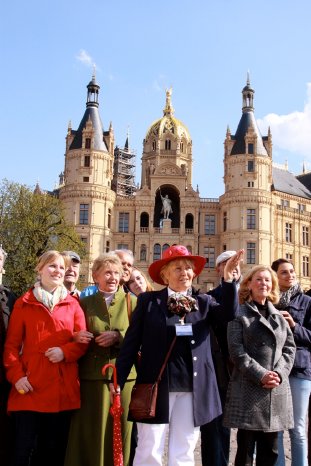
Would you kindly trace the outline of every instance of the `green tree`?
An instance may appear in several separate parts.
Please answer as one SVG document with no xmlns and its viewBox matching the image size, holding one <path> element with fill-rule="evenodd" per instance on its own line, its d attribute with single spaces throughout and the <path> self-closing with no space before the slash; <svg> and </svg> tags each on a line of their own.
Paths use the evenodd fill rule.
<svg viewBox="0 0 311 466">
<path fill-rule="evenodd" d="M 21 294 L 34 283 L 36 276 L 34 270 L 39 256 L 44 252 L 50 249 L 63 250 L 76 250 L 81 256 L 85 255 L 84 245 L 77 234 L 73 226 L 66 222 L 62 205 L 59 199 L 55 196 L 32 189 L 24 185 L 3 179 L 0 183 L 0 241 L 8 255 L 5 267 L 6 272 L 3 281 L 17 294 Z"/>
</svg>

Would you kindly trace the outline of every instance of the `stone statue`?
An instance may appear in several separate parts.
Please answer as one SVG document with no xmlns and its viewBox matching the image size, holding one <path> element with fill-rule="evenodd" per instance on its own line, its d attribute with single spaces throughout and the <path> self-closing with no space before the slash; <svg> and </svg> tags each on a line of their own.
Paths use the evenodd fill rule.
<svg viewBox="0 0 311 466">
<path fill-rule="evenodd" d="M 162 204 L 162 208 L 161 213 L 165 214 L 164 215 L 164 219 L 168 219 L 170 214 L 174 213 L 173 212 L 171 204 L 172 204 L 171 198 L 170 200 L 167 194 L 165 197 L 160 194 L 161 196 Z"/>
</svg>

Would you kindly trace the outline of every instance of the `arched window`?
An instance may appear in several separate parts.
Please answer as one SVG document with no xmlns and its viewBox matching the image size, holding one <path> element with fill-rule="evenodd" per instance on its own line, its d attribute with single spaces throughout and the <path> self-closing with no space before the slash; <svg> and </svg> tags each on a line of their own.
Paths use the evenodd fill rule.
<svg viewBox="0 0 311 466">
<path fill-rule="evenodd" d="M 157 243 L 154 245 L 153 252 L 153 261 L 161 259 L 161 245 Z"/>
<path fill-rule="evenodd" d="M 165 150 L 171 150 L 171 140 L 167 139 L 166 141 L 165 139 Z"/>
<path fill-rule="evenodd" d="M 164 252 L 164 251 L 170 247 L 169 244 L 164 244 L 162 247 L 162 256 Z"/>
<path fill-rule="evenodd" d="M 147 248 L 145 244 L 142 244 L 140 250 L 140 261 L 146 261 L 147 257 Z"/>
<path fill-rule="evenodd" d="M 147 228 L 149 227 L 149 214 L 145 212 L 143 212 L 140 217 L 140 227 Z"/>
<path fill-rule="evenodd" d="M 185 228 L 188 229 L 193 229 L 194 221 L 193 215 L 188 213 L 186 216 L 185 221 Z"/>
</svg>

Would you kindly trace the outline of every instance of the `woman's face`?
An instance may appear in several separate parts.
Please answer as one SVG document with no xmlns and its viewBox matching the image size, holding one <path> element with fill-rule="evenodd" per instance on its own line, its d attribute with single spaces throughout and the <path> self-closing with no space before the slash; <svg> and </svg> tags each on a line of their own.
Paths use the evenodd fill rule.
<svg viewBox="0 0 311 466">
<path fill-rule="evenodd" d="M 119 285 L 120 279 L 120 272 L 119 267 L 115 264 L 111 263 L 111 264 L 107 263 L 102 269 L 100 269 L 94 278 L 100 290 L 105 292 L 112 293 L 116 291 Z"/>
<path fill-rule="evenodd" d="M 147 284 L 145 279 L 142 275 L 138 270 L 134 270 L 131 275 L 130 279 L 128 282 L 128 286 L 131 292 L 135 294 L 137 296 L 143 292 L 145 292 L 147 288 Z"/>
<path fill-rule="evenodd" d="M 296 282 L 296 274 L 293 265 L 289 263 L 283 263 L 279 265 L 277 272 L 278 281 L 279 287 L 281 291 L 285 291 L 292 287 Z"/>
<path fill-rule="evenodd" d="M 65 266 L 63 257 L 56 257 L 49 262 L 45 264 L 38 272 L 40 277 L 41 284 L 44 289 L 51 292 L 58 286 L 63 284 L 65 272 Z"/>
<path fill-rule="evenodd" d="M 264 304 L 272 289 L 272 278 L 270 272 L 267 270 L 263 270 L 257 272 L 253 275 L 251 280 L 249 283 L 248 287 L 251 292 L 252 299 L 260 304 Z"/>
<path fill-rule="evenodd" d="M 169 262 L 167 268 L 163 272 L 163 274 L 165 281 L 168 285 L 173 291 L 181 292 L 185 291 L 191 287 L 194 276 L 194 272 L 192 266 L 184 260 L 180 259 Z"/>
</svg>

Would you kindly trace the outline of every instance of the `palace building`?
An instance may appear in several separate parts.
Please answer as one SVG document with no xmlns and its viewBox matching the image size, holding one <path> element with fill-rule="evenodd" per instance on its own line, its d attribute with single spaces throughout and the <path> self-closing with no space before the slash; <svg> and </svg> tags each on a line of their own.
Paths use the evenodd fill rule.
<svg viewBox="0 0 311 466">
<path fill-rule="evenodd" d="M 196 286 L 204 291 L 218 285 L 218 279 L 215 264 L 216 257 L 224 250 L 246 249 L 243 272 L 256 264 L 271 264 L 273 260 L 283 257 L 293 260 L 299 281 L 304 289 L 310 289 L 310 252 L 311 176 L 303 174 L 296 177 L 284 167 L 273 165 L 272 138 L 270 130 L 266 136 L 261 136 L 254 114 L 254 92 L 248 79 L 242 91 L 242 114 L 235 133 L 226 130 L 224 145 L 224 173 L 225 193 L 218 198 L 202 198 L 192 184 L 193 161 L 191 136 L 185 124 L 176 118 L 172 102 L 172 91 L 167 89 L 163 116 L 147 127 L 143 146 L 140 186 L 135 186 L 135 153 L 130 149 L 128 137 L 123 148 L 116 147 L 113 128 L 111 123 L 107 132 L 103 129 L 99 111 L 99 88 L 94 75 L 87 87 L 87 97 L 86 108 L 78 129 L 74 131 L 69 124 L 66 139 L 65 168 L 61 177 L 59 195 L 65 207 L 67 219 L 73 224 L 86 246 L 88 257 L 84 262 L 82 279 L 86 283 L 92 283 L 91 268 L 92 262 L 100 253 L 122 248 L 134 250 L 136 267 L 146 272 L 150 263 L 161 257 L 163 251 L 172 244 L 184 244 L 192 253 L 206 256 L 206 268 L 196 281 Z"/>
</svg>

